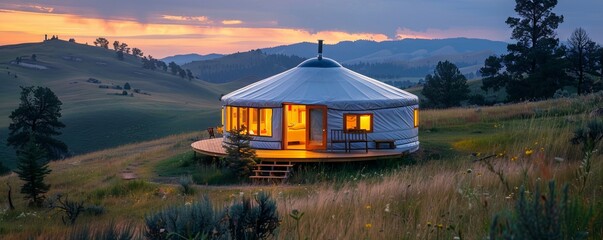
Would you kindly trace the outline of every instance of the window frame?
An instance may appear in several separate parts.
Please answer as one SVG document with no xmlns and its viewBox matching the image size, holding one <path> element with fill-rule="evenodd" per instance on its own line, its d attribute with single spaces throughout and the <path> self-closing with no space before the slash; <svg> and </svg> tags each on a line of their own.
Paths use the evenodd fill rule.
<svg viewBox="0 0 603 240">
<path fill-rule="evenodd" d="M 374 114 L 372 113 L 344 113 L 343 116 L 343 128 L 344 132 L 348 133 L 347 121 L 347 117 L 350 116 L 356 116 L 356 126 L 358 126 L 358 130 L 364 130 L 368 133 L 372 133 L 374 130 Z M 370 118 L 370 123 L 369 121 L 370 129 L 368 130 L 364 129 L 360 129 L 360 117 L 365 115 L 368 115 Z"/>
<path fill-rule="evenodd" d="M 226 108 L 227 109 L 226 125 L 228 127 L 227 131 L 234 129 L 239 129 L 242 123 L 246 118 L 248 126 L 251 122 L 251 112 L 255 112 L 257 123 L 255 124 L 257 128 L 257 132 L 254 132 L 254 134 L 249 134 L 249 128 L 251 127 L 247 126 L 247 134 L 251 136 L 258 137 L 273 137 L 273 108 L 263 108 L 240 106 L 235 106 L 227 105 Z M 262 110 L 269 110 L 271 113 L 269 118 L 267 118 L 265 122 L 269 122 L 270 128 L 270 134 L 262 135 L 261 130 L 261 114 Z M 245 118 L 244 119 L 241 112 L 245 112 L 241 109 L 244 108 L 247 110 Z M 237 120 L 233 122 L 233 114 L 235 111 L 237 114 Z M 252 111 L 251 109 L 254 109 L 258 111 Z"/>
</svg>

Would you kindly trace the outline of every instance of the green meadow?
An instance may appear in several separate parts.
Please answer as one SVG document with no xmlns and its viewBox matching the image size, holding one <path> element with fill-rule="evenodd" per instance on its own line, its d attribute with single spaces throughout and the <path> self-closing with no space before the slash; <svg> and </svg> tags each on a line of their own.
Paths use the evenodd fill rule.
<svg viewBox="0 0 603 240">
<path fill-rule="evenodd" d="M 0 213 L 0 233 L 3 239 L 65 239 L 77 229 L 98 228 L 113 223 L 119 226 L 132 226 L 136 237 L 143 237 L 144 217 L 169 206 L 186 205 L 208 196 L 219 209 L 244 196 L 252 196 L 261 191 L 268 192 L 276 200 L 281 223 L 275 239 L 483 239 L 488 237 L 494 216 L 510 215 L 520 195 L 541 191 L 545 199 L 549 181 L 555 181 L 559 192 L 566 185 L 570 201 L 590 213 L 563 220 L 576 221 L 588 215 L 584 231 L 588 231 L 588 239 L 602 239 L 603 232 L 603 156 L 595 153 L 587 180 L 583 185 L 579 180 L 582 156 L 581 146 L 570 143 L 574 130 L 593 118 L 588 115 L 595 108 L 603 107 L 603 94 L 594 94 L 582 97 L 477 108 L 460 108 L 422 111 L 420 121 L 420 151 L 401 158 L 365 162 L 358 164 L 311 163 L 296 165 L 293 177 L 284 183 L 255 184 L 245 181 L 232 181 L 232 176 L 222 167 L 206 163 L 203 159 L 192 154 L 190 143 L 198 139 L 206 138 L 205 132 L 191 132 L 84 154 L 49 164 L 52 171 L 46 181 L 52 185 L 48 196 L 60 193 L 74 200 L 83 200 L 86 206 L 95 206 L 104 209 L 104 213 L 97 215 L 85 211 L 73 225 L 64 225 L 61 220 L 62 213 L 41 209 L 27 208 L 22 196 L 17 190 L 22 183 L 15 174 L 1 177 L 0 181 L 12 185 L 16 210 L 3 209 Z M 184 194 L 178 180 L 181 176 L 190 176 L 195 182 L 193 194 Z M 122 180 L 122 172 L 132 172 L 138 177 L 134 180 Z M 289 215 L 295 209 L 305 215 L 297 222 Z M 7 199 L 4 193 L 0 199 L 0 206 L 7 206 Z M 0 192 L 7 193 L 7 185 L 1 184 Z"/>
<path fill-rule="evenodd" d="M 235 83 L 224 85 L 209 84 L 195 79 L 190 81 L 160 70 L 143 70 L 141 60 L 130 55 L 126 55 L 123 61 L 118 60 L 114 50 L 57 40 L 43 42 L 4 46 L 0 47 L 0 116 L 6 116 L 0 119 L 0 161 L 14 168 L 14 150 L 5 146 L 10 122 L 9 115 L 19 104 L 19 86 L 47 86 L 63 101 L 61 120 L 67 125 L 59 138 L 66 142 L 73 154 L 80 154 L 130 143 L 159 138 L 172 134 L 194 131 L 219 124 L 219 95 L 240 87 Z M 132 90 L 127 90 L 128 96 L 119 95 L 124 90 L 99 88 L 99 85 L 123 87 L 125 83 L 130 83 Z M 13 62 L 20 56 L 27 65 L 18 65 Z M 91 78 L 99 80 L 99 84 L 87 82 Z M 37 62 L 31 59 L 32 54 L 36 55 Z M 140 89 L 140 93 L 134 93 L 133 89 Z"/>
</svg>

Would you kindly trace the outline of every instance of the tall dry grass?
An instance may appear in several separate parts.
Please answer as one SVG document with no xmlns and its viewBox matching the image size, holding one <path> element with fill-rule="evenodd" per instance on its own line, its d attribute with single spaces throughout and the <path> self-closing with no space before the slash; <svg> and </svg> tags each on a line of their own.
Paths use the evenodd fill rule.
<svg viewBox="0 0 603 240">
<path fill-rule="evenodd" d="M 482 239 L 486 237 L 492 217 L 499 212 L 512 209 L 520 186 L 524 185 L 529 192 L 539 186 L 543 188 L 548 181 L 555 180 L 559 186 L 568 184 L 573 195 L 577 185 L 576 174 L 582 154 L 579 146 L 572 146 L 569 141 L 575 128 L 588 119 L 588 112 L 595 107 L 602 107 L 603 100 L 599 94 L 577 98 L 524 103 L 476 109 L 424 110 L 421 116 L 421 141 L 443 141 L 457 154 L 444 159 L 427 161 L 419 158 L 417 164 L 403 167 L 385 174 L 368 174 L 370 178 L 351 179 L 344 183 L 324 182 L 306 185 L 274 185 L 268 186 L 246 185 L 222 187 L 196 186 L 195 195 L 182 195 L 177 186 L 152 182 L 159 174 L 153 168 L 161 161 L 190 150 L 189 142 L 203 135 L 199 133 L 179 135 L 74 157 L 63 161 L 51 163 L 52 172 L 47 179 L 52 186 L 49 195 L 60 192 L 69 194 L 75 198 L 88 198 L 88 202 L 106 207 L 107 213 L 99 217 L 83 215 L 77 224 L 105 225 L 112 221 L 122 224 L 132 222 L 138 230 L 143 228 L 145 214 L 170 205 L 190 202 L 206 194 L 218 205 L 226 205 L 242 195 L 248 195 L 260 191 L 269 191 L 277 200 L 282 223 L 276 239 L 297 239 L 296 221 L 288 215 L 294 208 L 304 213 L 300 222 L 301 237 L 311 239 L 449 239 L 461 236 L 465 239 Z M 70 230 L 60 222 L 60 217 L 54 213 L 27 209 L 21 195 L 15 194 L 14 199 L 19 210 L 8 213 L 0 213 L 0 239 L 45 238 L 49 235 L 60 235 Z M 581 198 L 590 203 L 600 201 L 603 193 L 603 158 L 597 154 L 589 181 Z M 120 173 L 127 169 L 137 174 L 142 183 L 130 185 L 120 177 Z M 497 156 L 488 160 L 509 185 L 509 190 L 496 174 L 488 170 L 484 162 L 475 160 L 493 154 Z M 0 177 L 0 182 L 11 182 L 14 193 L 21 184 L 15 175 Z M 0 204 L 6 205 L 5 184 L 0 187 Z M 429 129 L 433 130 L 431 140 L 425 132 Z M 601 236 L 603 229 L 595 229 Z"/>
</svg>

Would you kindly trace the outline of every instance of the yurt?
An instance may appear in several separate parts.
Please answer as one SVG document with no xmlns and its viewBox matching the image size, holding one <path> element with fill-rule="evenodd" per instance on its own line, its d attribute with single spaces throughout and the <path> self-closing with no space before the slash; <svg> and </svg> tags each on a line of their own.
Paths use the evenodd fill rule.
<svg viewBox="0 0 603 240">
<path fill-rule="evenodd" d="M 418 99 L 415 95 L 350 70 L 333 60 L 322 56 L 322 41 L 319 41 L 319 53 L 317 57 L 306 60 L 294 68 L 254 83 L 225 95 L 221 98 L 224 129 L 226 134 L 232 129 L 242 129 L 253 138 L 250 145 L 256 149 L 266 149 L 328 151 L 359 149 L 389 148 L 405 152 L 413 152 L 419 148 L 418 131 Z M 360 132 L 365 133 L 366 142 L 348 141 L 355 137 L 346 135 Z"/>
</svg>

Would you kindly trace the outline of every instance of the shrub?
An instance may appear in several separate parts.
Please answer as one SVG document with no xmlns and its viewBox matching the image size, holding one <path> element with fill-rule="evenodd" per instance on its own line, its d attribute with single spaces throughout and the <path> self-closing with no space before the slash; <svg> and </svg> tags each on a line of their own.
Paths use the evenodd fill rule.
<svg viewBox="0 0 603 240">
<path fill-rule="evenodd" d="M 255 204 L 252 204 L 251 199 L 246 197 L 242 199 L 242 201 L 231 206 L 229 212 L 229 230 L 234 239 L 266 239 L 273 235 L 274 231 L 280 226 L 280 220 L 278 215 L 276 202 L 265 192 L 260 192 L 255 198 Z"/>
<path fill-rule="evenodd" d="M 574 137 L 570 140 L 574 144 L 582 144 L 582 150 L 585 157 L 587 153 L 592 153 L 595 149 L 598 144 L 603 140 L 603 120 L 597 119 L 596 118 L 589 121 L 586 126 L 580 127 L 574 131 Z"/>
<path fill-rule="evenodd" d="M 495 216 L 492 223 L 490 231 L 490 239 L 585 239 L 588 237 L 589 223 L 593 217 L 592 207 L 587 207 L 578 199 L 569 200 L 568 187 L 564 187 L 562 200 L 558 202 L 554 180 L 549 183 L 549 193 L 546 195 L 541 195 L 538 186 L 532 196 L 526 196 L 526 191 L 522 185 L 513 214 L 504 214 Z"/>
<path fill-rule="evenodd" d="M 158 212 L 147 215 L 145 219 L 146 228 L 144 234 L 147 239 L 248 239 L 266 239 L 272 236 L 281 223 L 278 215 L 276 202 L 266 193 L 261 192 L 255 197 L 253 203 L 250 198 L 244 198 L 225 209 L 214 208 L 211 202 L 207 197 L 203 197 L 200 201 L 182 206 L 175 206 L 167 208 Z"/>
<path fill-rule="evenodd" d="M 214 208 L 209 198 L 205 197 L 198 202 L 187 205 L 167 208 L 159 212 L 145 216 L 146 230 L 144 234 L 148 239 L 189 239 L 193 238 L 212 239 L 218 239 L 226 232 L 222 221 L 225 215 L 223 210 L 219 210 Z"/>
<path fill-rule="evenodd" d="M 179 183 L 181 187 L 182 193 L 186 195 L 194 193 L 194 189 L 191 186 L 192 183 L 193 185 L 193 180 L 191 176 L 189 175 L 185 175 L 187 176 L 181 176 L 179 180 Z"/>
<path fill-rule="evenodd" d="M 63 200 L 63 195 L 57 193 L 54 198 L 49 199 L 48 204 L 49 209 L 57 210 L 65 215 L 60 217 L 64 224 L 69 224 L 73 225 L 79 216 L 84 210 L 84 201 L 71 201 L 66 196 Z"/>
<path fill-rule="evenodd" d="M 130 84 L 127 82 L 125 83 L 123 88 L 126 90 L 130 90 L 131 88 Z"/>
</svg>

